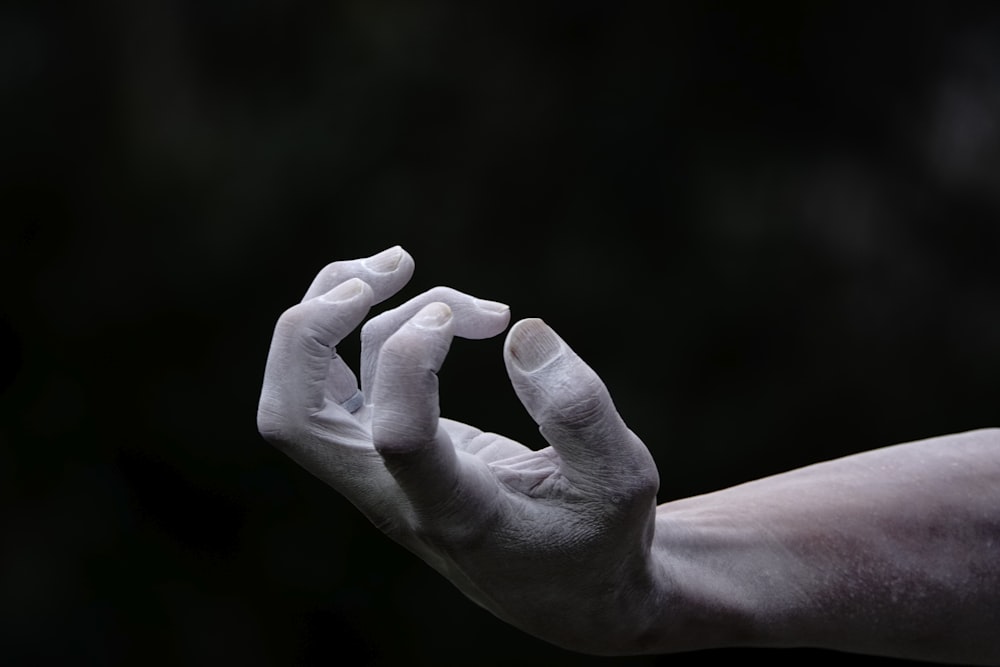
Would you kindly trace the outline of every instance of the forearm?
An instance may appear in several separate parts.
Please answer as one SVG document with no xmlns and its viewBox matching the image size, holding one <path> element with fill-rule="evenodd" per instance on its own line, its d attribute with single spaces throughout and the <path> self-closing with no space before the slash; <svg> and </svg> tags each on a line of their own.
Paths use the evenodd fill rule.
<svg viewBox="0 0 1000 667">
<path fill-rule="evenodd" d="M 659 574 L 653 614 L 655 621 L 639 648 L 644 651 L 679 650 L 717 645 L 810 646 L 907 658 L 1000 665 L 1000 430 L 994 429 L 942 437 L 868 452 L 796 470 L 710 494 L 661 505 L 657 513 L 653 555 Z M 685 609 L 683 625 L 678 622 L 677 604 Z"/>
</svg>

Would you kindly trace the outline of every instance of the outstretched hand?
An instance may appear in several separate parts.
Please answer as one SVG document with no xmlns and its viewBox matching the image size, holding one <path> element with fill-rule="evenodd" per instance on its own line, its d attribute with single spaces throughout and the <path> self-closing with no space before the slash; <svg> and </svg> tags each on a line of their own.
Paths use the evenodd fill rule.
<svg viewBox="0 0 1000 667">
<path fill-rule="evenodd" d="M 440 417 L 437 375 L 454 336 L 481 340 L 501 333 L 510 322 L 508 306 L 439 286 L 367 321 L 361 332 L 360 380 L 335 350 L 342 339 L 362 323 L 372 306 L 400 290 L 413 274 L 413 259 L 397 246 L 365 260 L 334 262 L 319 273 L 302 301 L 279 317 L 269 355 L 257 423 L 264 437 L 346 497 L 385 533 L 424 559 L 470 597 L 506 621 L 550 641 L 579 650 L 614 653 L 623 644 L 633 645 L 651 618 L 655 563 L 650 556 L 658 481 L 655 465 L 644 444 L 625 426 L 600 378 L 540 319 L 523 320 L 512 326 L 502 351 L 512 386 L 550 446 L 535 450 L 503 436 Z"/>
</svg>

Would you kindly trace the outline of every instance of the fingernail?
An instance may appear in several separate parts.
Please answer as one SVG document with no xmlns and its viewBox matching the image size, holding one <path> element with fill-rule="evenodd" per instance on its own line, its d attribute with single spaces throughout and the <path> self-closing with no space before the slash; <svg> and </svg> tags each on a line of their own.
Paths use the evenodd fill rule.
<svg viewBox="0 0 1000 667">
<path fill-rule="evenodd" d="M 403 249 L 397 245 L 363 260 L 363 265 L 367 268 L 375 272 L 382 273 L 388 273 L 393 271 L 398 267 L 403 256 Z"/>
<path fill-rule="evenodd" d="M 320 299 L 326 302 L 335 303 L 345 302 L 353 299 L 360 295 L 364 290 L 366 283 L 358 278 L 352 278 L 338 285 L 321 296 Z"/>
<path fill-rule="evenodd" d="M 452 312 L 450 308 L 447 304 L 439 302 L 435 302 L 424 307 L 410 322 L 415 326 L 427 329 L 434 329 L 439 328 L 448 322 L 452 316 Z"/>
<path fill-rule="evenodd" d="M 562 342 L 556 334 L 540 319 L 526 319 L 517 323 L 510 333 L 510 340 L 509 349 L 514 362 L 521 371 L 530 372 L 540 368 L 558 357 L 562 349 Z"/>
<path fill-rule="evenodd" d="M 499 302 L 487 300 L 474 299 L 474 302 L 477 307 L 482 310 L 493 313 L 502 314 L 510 311 L 509 305 Z"/>
</svg>

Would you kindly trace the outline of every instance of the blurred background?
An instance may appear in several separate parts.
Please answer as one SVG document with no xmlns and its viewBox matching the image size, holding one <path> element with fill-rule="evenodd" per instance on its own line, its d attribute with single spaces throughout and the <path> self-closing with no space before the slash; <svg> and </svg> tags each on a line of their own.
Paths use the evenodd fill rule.
<svg viewBox="0 0 1000 667">
<path fill-rule="evenodd" d="M 87 3 L 16 2 L 0 8 L 0 203 L 0 338 L 5 360 L 0 381 L 0 662 L 12 665 L 697 664 L 762 656 L 775 665 L 822 658 L 833 664 L 888 664 L 896 661 L 808 650 L 728 650 L 668 657 L 597 659 L 562 651 L 505 626 L 381 534 L 339 496 L 260 440 L 253 419 L 273 323 L 326 263 L 402 244 L 418 262 L 413 282 L 391 305 L 440 283 L 511 304 L 514 317 L 545 317 L 606 380 L 624 417 L 650 447 L 661 469 L 663 502 L 877 446 L 998 424 L 1000 350 L 1000 5 L 993 3 L 494 2 L 97 0 Z M 441 375 L 444 414 L 537 445 L 541 439 L 509 388 L 501 360 L 501 339 L 456 343 Z"/>
</svg>

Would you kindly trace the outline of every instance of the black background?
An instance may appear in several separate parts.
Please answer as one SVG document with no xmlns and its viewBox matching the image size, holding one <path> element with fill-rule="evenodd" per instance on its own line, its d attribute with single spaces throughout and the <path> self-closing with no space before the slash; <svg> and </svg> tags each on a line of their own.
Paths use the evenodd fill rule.
<svg viewBox="0 0 1000 667">
<path fill-rule="evenodd" d="M 255 432 L 255 407 L 272 324 L 324 264 L 402 244 L 418 262 L 412 285 L 388 306 L 439 283 L 511 304 L 514 317 L 543 316 L 604 376 L 625 418 L 654 451 L 666 501 L 871 447 L 996 424 L 1000 312 L 1000 11 L 994 3 L 490 3 L 123 0 L 56 5 L 25 3 L 0 10 L 2 345 L 6 359 L 0 407 L 0 496 L 3 500 L 0 659 L 5 664 L 548 664 L 679 665 L 762 656 L 776 664 L 824 657 L 843 664 L 894 662 L 811 650 L 726 650 L 669 657 L 595 659 L 554 648 L 503 625 L 373 528 L 346 501 L 266 445 Z M 537 445 L 541 441 L 507 385 L 497 340 L 456 343 L 441 376 L 444 413 Z"/>
</svg>

